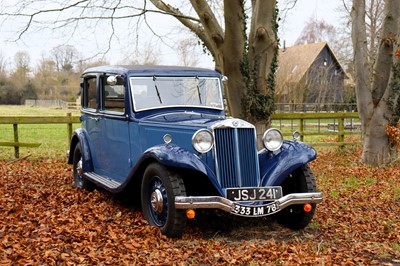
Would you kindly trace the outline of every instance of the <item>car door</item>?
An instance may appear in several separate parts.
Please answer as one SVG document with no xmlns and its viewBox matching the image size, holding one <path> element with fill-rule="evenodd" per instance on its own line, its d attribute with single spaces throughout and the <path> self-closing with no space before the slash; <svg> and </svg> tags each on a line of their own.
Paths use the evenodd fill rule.
<svg viewBox="0 0 400 266">
<path fill-rule="evenodd" d="M 126 103 L 126 98 L 127 92 L 122 77 L 120 77 L 115 80 L 115 84 L 107 82 L 107 78 L 112 75 L 103 75 L 99 77 L 100 100 L 98 125 L 100 130 L 100 137 L 101 143 L 98 143 L 102 152 L 101 156 L 98 159 L 99 174 L 109 177 L 120 182 L 124 181 L 128 175 L 132 167 L 130 157 L 130 145 L 129 122 L 125 107 Z"/>
<path fill-rule="evenodd" d="M 93 164 L 93 168 L 95 172 L 98 172 L 99 166 L 98 158 L 102 158 L 101 157 L 104 152 L 102 151 L 101 140 L 101 130 L 99 126 L 99 122 L 100 118 L 98 110 L 99 112 L 100 95 L 98 91 L 98 78 L 96 74 L 86 74 L 83 79 L 82 88 L 83 88 L 82 95 L 82 113 L 81 117 L 82 125 L 86 132 L 86 138 L 89 145 L 89 149 Z"/>
<path fill-rule="evenodd" d="M 129 174 L 131 167 L 129 137 L 129 124 L 125 109 L 125 104 L 126 90 L 122 78 L 119 78 L 115 84 L 107 84 L 107 78 L 111 75 L 87 75 L 84 80 L 86 95 L 84 103 L 84 114 L 82 119 L 88 135 L 89 145 L 93 163 L 94 171 L 98 174 L 112 179 L 122 183 Z M 92 89 L 95 85 L 96 89 Z"/>
</svg>

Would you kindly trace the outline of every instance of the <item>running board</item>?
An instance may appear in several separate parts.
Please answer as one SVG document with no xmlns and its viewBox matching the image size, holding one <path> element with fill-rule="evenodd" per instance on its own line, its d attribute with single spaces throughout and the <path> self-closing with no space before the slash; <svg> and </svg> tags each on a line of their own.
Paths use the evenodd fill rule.
<svg viewBox="0 0 400 266">
<path fill-rule="evenodd" d="M 119 182 L 104 176 L 102 176 L 94 172 L 87 172 L 83 174 L 86 175 L 84 176 L 96 183 L 98 183 L 103 186 L 113 190 L 116 189 L 122 185 L 123 184 Z"/>
</svg>

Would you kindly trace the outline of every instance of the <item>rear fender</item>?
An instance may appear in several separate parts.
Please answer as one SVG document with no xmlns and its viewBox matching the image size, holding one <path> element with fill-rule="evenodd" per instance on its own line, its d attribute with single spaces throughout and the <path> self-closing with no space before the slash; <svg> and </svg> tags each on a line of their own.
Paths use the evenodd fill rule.
<svg viewBox="0 0 400 266">
<path fill-rule="evenodd" d="M 75 129 L 73 136 L 71 140 L 71 144 L 70 149 L 68 160 L 68 164 L 72 164 L 73 162 L 73 157 L 75 148 L 78 143 L 82 144 L 81 145 L 82 153 L 82 167 L 84 172 L 91 172 L 93 171 L 93 167 L 92 158 L 90 152 L 89 144 L 88 143 L 85 130 L 81 128 L 80 128 L 76 130 Z"/>
<path fill-rule="evenodd" d="M 145 151 L 140 161 L 145 161 L 151 158 L 166 166 L 175 168 L 186 169 L 197 171 L 207 176 L 210 181 L 217 190 L 223 195 L 223 192 L 220 186 L 214 173 L 197 155 L 182 148 L 178 146 L 171 144 L 165 145 L 159 145 L 152 147 Z"/>
<path fill-rule="evenodd" d="M 265 150 L 260 151 L 258 155 L 260 167 L 261 181 L 261 186 L 272 186 L 281 185 L 286 178 L 296 169 L 306 164 L 311 161 L 315 160 L 317 155 L 316 151 L 308 145 L 304 143 L 296 141 L 284 141 L 284 142 L 280 150 L 276 152 L 270 152 L 264 149 Z"/>
</svg>

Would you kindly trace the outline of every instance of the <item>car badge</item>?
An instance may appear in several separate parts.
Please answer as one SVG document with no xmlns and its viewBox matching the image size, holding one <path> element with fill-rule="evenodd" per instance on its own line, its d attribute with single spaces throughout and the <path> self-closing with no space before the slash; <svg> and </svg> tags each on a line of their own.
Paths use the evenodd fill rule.
<svg viewBox="0 0 400 266">
<path fill-rule="evenodd" d="M 232 122 L 232 124 L 234 127 L 238 127 L 239 125 L 239 121 L 235 120 Z"/>
</svg>

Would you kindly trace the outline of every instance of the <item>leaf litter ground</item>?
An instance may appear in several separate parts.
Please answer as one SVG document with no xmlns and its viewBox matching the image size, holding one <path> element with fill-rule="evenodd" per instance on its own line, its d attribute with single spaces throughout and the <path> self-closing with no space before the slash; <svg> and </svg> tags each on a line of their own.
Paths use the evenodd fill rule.
<svg viewBox="0 0 400 266">
<path fill-rule="evenodd" d="M 105 191 L 97 190 L 91 192 L 79 190 L 73 187 L 71 169 L 64 161 L 48 159 L 11 161 L 0 160 L 0 265 L 165 265 L 381 265 L 400 265 L 400 162 L 395 162 L 389 166 L 373 167 L 358 163 L 359 150 L 346 150 L 341 152 L 331 151 L 321 152 L 311 167 L 316 175 L 318 188 L 324 193 L 324 202 L 318 205 L 313 222 L 305 230 L 293 231 L 282 227 L 271 218 L 254 219 L 238 218 L 219 212 L 199 211 L 195 220 L 190 221 L 182 238 L 170 239 L 160 234 L 158 228 L 149 226 L 137 205 L 126 197 L 114 196 Z"/>
</svg>

